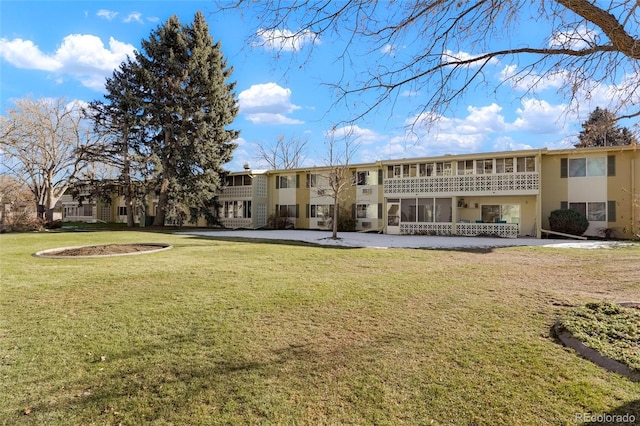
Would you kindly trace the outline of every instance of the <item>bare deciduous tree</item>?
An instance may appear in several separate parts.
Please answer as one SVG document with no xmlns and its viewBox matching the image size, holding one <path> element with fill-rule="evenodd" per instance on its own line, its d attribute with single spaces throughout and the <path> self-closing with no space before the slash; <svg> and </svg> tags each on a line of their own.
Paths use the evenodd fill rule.
<svg viewBox="0 0 640 426">
<path fill-rule="evenodd" d="M 278 139 L 275 144 L 267 145 L 259 145 L 256 160 L 266 162 L 269 168 L 275 170 L 290 169 L 299 168 L 306 157 L 306 148 L 308 141 L 295 138 L 286 139 L 282 134 Z"/>
<path fill-rule="evenodd" d="M 614 101 L 609 107 L 619 120 L 640 115 L 638 104 L 640 66 L 639 5 L 638 1 L 618 0 L 603 3 L 586 0 L 561 0 L 538 2 L 527 0 L 480 0 L 472 1 L 404 0 L 377 1 L 355 0 L 338 2 L 309 0 L 291 2 L 238 0 L 234 7 L 255 9 L 259 27 L 255 33 L 268 47 L 289 51 L 309 41 L 333 37 L 332 42 L 342 42 L 340 58 L 344 71 L 340 81 L 334 82 L 340 101 L 355 100 L 364 91 L 376 94 L 373 102 L 360 105 L 353 115 L 353 121 L 369 113 L 386 101 L 394 102 L 403 92 L 421 93 L 422 101 L 418 108 L 423 120 L 435 119 L 464 93 L 488 82 L 489 65 L 504 59 L 512 60 L 515 65 L 504 68 L 502 84 L 517 84 L 535 92 L 536 85 L 553 80 L 572 108 L 577 108 L 581 100 L 588 99 L 597 88 L 608 87 Z M 521 22 L 538 21 L 540 30 L 550 29 L 535 41 L 535 34 L 522 35 Z M 354 78 L 346 71 L 355 68 Z"/>
<path fill-rule="evenodd" d="M 350 137 L 348 133 L 342 135 L 336 140 L 336 130 L 334 127 L 329 134 L 326 144 L 327 152 L 326 164 L 328 168 L 326 174 L 326 178 L 328 185 L 328 194 L 331 198 L 333 202 L 332 233 L 332 238 L 337 239 L 339 215 L 339 205 L 342 200 L 346 189 L 353 184 L 353 176 L 350 167 L 350 161 L 356 153 L 358 146 Z"/>
<path fill-rule="evenodd" d="M 84 158 L 83 151 L 86 147 L 96 143 L 95 136 L 83 119 L 83 114 L 79 105 L 73 103 L 69 104 L 63 98 L 53 99 L 37 99 L 26 98 L 15 101 L 15 107 L 8 109 L 8 115 L 0 117 L 0 144 L 7 172 L 29 187 L 35 198 L 39 217 L 52 222 L 55 204 L 62 196 L 74 180 L 78 179 L 89 164 Z"/>
</svg>

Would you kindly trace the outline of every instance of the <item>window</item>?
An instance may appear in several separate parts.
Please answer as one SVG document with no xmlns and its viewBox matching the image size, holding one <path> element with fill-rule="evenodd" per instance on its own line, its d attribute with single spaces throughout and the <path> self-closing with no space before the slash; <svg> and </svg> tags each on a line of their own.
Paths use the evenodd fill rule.
<svg viewBox="0 0 640 426">
<path fill-rule="evenodd" d="M 310 205 L 310 217 L 312 218 L 327 219 L 333 217 L 333 213 L 334 207 L 333 205 L 328 205 Z"/>
<path fill-rule="evenodd" d="M 119 206 L 118 209 L 118 215 L 121 216 L 126 216 L 127 214 L 127 207 L 125 206 Z"/>
<path fill-rule="evenodd" d="M 606 161 L 607 161 L 605 157 L 597 157 L 593 158 L 587 158 L 587 176 L 606 176 Z"/>
<path fill-rule="evenodd" d="M 82 206 L 82 216 L 93 216 L 93 205 L 88 205 L 86 204 Z"/>
<path fill-rule="evenodd" d="M 586 217 L 586 203 L 582 202 L 570 202 L 569 205 L 569 209 L 576 211 L 580 213 Z"/>
<path fill-rule="evenodd" d="M 416 199 L 401 199 L 401 222 L 416 222 Z"/>
<path fill-rule="evenodd" d="M 251 218 L 251 200 L 245 200 L 243 201 L 239 200 L 237 201 L 225 201 L 221 207 L 220 216 L 223 218 Z"/>
<path fill-rule="evenodd" d="M 520 206 L 517 204 L 497 204 L 495 205 L 482 205 L 481 213 L 482 217 L 482 222 L 487 223 L 520 223 Z"/>
<path fill-rule="evenodd" d="M 513 158 L 499 158 L 495 160 L 496 162 L 496 173 L 513 173 L 514 170 L 513 165 Z"/>
<path fill-rule="evenodd" d="M 228 176 L 225 178 L 225 182 L 226 186 L 248 186 L 252 185 L 252 180 L 250 176 L 248 175 L 237 175 L 233 176 Z"/>
<path fill-rule="evenodd" d="M 590 221 L 606 221 L 606 202 L 588 202 L 587 205 L 587 219 Z"/>
<path fill-rule="evenodd" d="M 276 189 L 280 189 L 295 188 L 299 187 L 299 180 L 297 175 L 293 175 L 295 176 L 278 176 L 276 179 Z"/>
<path fill-rule="evenodd" d="M 359 172 L 355 172 L 355 179 L 356 185 L 369 185 L 368 179 L 369 177 L 369 171 L 357 171 Z"/>
<path fill-rule="evenodd" d="M 411 199 L 404 199 L 400 200 L 400 204 L 401 222 L 451 222 L 452 213 L 451 198 L 413 198 Z"/>
<path fill-rule="evenodd" d="M 576 211 L 580 213 L 586 217 L 590 221 L 598 221 L 603 222 L 607 220 L 607 202 L 569 202 L 568 205 L 569 209 Z"/>
<path fill-rule="evenodd" d="M 438 176 L 447 175 L 451 175 L 452 170 L 452 166 L 451 162 L 437 162 L 436 164 L 435 162 L 436 175 Z"/>
<path fill-rule="evenodd" d="M 281 218 L 282 217 L 294 218 L 298 217 L 298 205 L 276 205 L 276 210 Z"/>
<path fill-rule="evenodd" d="M 377 218 L 378 216 L 378 206 L 375 204 L 356 204 L 356 219 Z"/>
<path fill-rule="evenodd" d="M 518 157 L 517 160 L 517 172 L 535 172 L 535 157 L 530 156 L 528 157 Z"/>
<path fill-rule="evenodd" d="M 459 174 L 457 175 L 468 175 L 473 174 L 474 167 L 473 166 L 473 160 L 462 160 L 457 162 L 458 169 L 457 173 Z"/>
<path fill-rule="evenodd" d="M 569 177 L 586 177 L 586 158 L 579 158 L 573 159 L 569 159 Z"/>
<path fill-rule="evenodd" d="M 433 216 L 434 198 L 418 198 L 418 222 L 433 222 Z"/>
<path fill-rule="evenodd" d="M 317 187 L 317 174 L 307 174 L 306 177 L 306 187 L 309 188 L 313 188 Z"/>
<path fill-rule="evenodd" d="M 476 173 L 479 174 L 489 174 L 493 173 L 493 162 L 492 158 L 487 160 L 476 160 Z"/>
</svg>

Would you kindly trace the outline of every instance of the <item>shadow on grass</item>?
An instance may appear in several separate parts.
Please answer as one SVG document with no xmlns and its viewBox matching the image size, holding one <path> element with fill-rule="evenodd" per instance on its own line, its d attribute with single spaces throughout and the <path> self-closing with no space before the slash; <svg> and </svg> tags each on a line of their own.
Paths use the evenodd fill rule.
<svg viewBox="0 0 640 426">
<path fill-rule="evenodd" d="M 238 243 L 251 244 L 287 245 L 290 246 L 309 247 L 329 249 L 360 249 L 364 247 L 329 245 L 318 244 L 299 240 L 273 239 L 242 237 L 216 236 L 214 235 L 208 236 L 185 234 L 179 234 L 191 238 L 201 239 L 207 241 L 221 241 Z"/>
</svg>

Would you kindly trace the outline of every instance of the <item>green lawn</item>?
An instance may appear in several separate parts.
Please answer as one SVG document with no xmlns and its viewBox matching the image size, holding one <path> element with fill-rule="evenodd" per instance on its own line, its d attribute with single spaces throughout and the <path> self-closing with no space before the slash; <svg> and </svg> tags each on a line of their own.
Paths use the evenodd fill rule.
<svg viewBox="0 0 640 426">
<path fill-rule="evenodd" d="M 0 235 L 0 424 L 85 424 L 468 424 L 541 425 L 575 424 L 576 413 L 640 415 L 640 384 L 606 371 L 558 344 L 550 335 L 550 328 L 562 312 L 591 301 L 640 299 L 640 249 L 578 250 L 539 248 L 509 248 L 483 252 L 322 248 L 299 244 L 229 241 L 148 232 L 106 231 Z M 91 259 L 47 259 L 31 257 L 35 251 L 64 246 L 134 242 L 163 242 L 173 244 L 173 250 L 144 255 Z"/>
</svg>

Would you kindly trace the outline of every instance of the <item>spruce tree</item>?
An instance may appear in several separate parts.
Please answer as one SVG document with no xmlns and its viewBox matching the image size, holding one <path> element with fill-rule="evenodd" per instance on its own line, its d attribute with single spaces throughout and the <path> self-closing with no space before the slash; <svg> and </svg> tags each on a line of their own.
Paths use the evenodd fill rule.
<svg viewBox="0 0 640 426">
<path fill-rule="evenodd" d="M 89 157 L 115 168 L 119 172 L 114 182 L 98 178 L 78 182 L 73 189 L 74 197 L 82 200 L 87 197 L 100 198 L 109 202 L 114 191 L 122 190 L 127 210 L 127 227 L 134 227 L 134 213 L 144 197 L 144 187 L 141 180 L 148 159 L 144 144 L 144 126 L 140 101 L 136 94 L 138 89 L 132 69 L 132 64 L 129 60 L 120 66 L 106 82 L 105 101 L 94 101 L 89 104 L 86 113 L 89 118 L 93 120 L 96 132 L 101 135 L 101 143 L 86 152 Z"/>
<path fill-rule="evenodd" d="M 579 143 L 574 145 L 579 148 L 629 145 L 636 142 L 633 134 L 626 128 L 621 128 L 615 125 L 616 121 L 615 115 L 607 109 L 596 108 L 589 116 L 588 120 L 583 123 L 583 129 L 579 135 Z"/>
<path fill-rule="evenodd" d="M 136 75 L 145 126 L 150 135 L 146 142 L 151 153 L 151 165 L 158 201 L 154 225 L 163 226 L 166 218 L 183 221 L 182 206 L 205 211 L 210 207 L 215 196 L 222 184 L 223 165 L 231 159 L 239 132 L 228 128 L 238 113 L 237 101 L 234 92 L 235 82 L 227 82 L 233 71 L 227 64 L 220 49 L 220 42 L 214 43 L 203 15 L 198 11 L 192 25 L 183 26 L 175 15 L 151 33 L 149 40 L 142 40 L 142 51 L 136 53 L 132 67 Z"/>
</svg>

